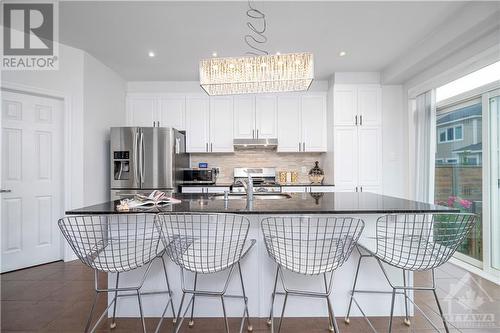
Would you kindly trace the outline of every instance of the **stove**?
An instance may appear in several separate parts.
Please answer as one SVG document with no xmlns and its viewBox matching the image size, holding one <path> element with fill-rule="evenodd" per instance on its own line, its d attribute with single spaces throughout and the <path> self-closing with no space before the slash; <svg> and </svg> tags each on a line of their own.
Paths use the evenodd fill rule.
<svg viewBox="0 0 500 333">
<path fill-rule="evenodd" d="M 254 193 L 274 193 L 281 192 L 281 186 L 277 183 L 276 178 L 276 168 L 234 168 L 234 182 L 232 186 L 232 192 L 237 193 L 244 193 L 245 189 L 243 185 L 237 182 L 240 180 L 246 181 L 249 173 L 253 181 L 253 185 Z"/>
</svg>

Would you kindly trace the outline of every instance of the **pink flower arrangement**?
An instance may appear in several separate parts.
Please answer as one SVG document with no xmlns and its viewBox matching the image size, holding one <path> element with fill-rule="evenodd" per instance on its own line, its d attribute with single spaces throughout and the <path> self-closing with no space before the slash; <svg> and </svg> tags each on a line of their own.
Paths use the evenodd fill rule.
<svg viewBox="0 0 500 333">
<path fill-rule="evenodd" d="M 458 206 L 460 206 L 456 208 L 460 208 L 469 209 L 472 207 L 472 201 L 455 196 L 450 196 L 447 201 L 449 207 L 456 207 L 458 203 Z"/>
</svg>

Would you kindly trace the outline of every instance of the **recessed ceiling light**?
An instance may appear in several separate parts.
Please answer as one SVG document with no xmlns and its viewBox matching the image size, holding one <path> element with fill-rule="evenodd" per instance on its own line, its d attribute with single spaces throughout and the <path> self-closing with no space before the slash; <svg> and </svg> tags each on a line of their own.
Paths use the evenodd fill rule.
<svg viewBox="0 0 500 333">
<path fill-rule="evenodd" d="M 217 52 L 214 51 L 212 54 L 213 57 L 217 57 Z"/>
<path fill-rule="evenodd" d="M 277 53 L 276 51 L 276 55 L 280 55 L 282 54 L 278 51 Z"/>
<path fill-rule="evenodd" d="M 149 51 L 148 54 L 148 56 L 152 58 L 155 57 L 155 53 L 153 51 Z"/>
<path fill-rule="evenodd" d="M 340 51 L 339 54 L 340 57 L 343 57 L 347 55 L 347 52 L 345 51 Z"/>
</svg>

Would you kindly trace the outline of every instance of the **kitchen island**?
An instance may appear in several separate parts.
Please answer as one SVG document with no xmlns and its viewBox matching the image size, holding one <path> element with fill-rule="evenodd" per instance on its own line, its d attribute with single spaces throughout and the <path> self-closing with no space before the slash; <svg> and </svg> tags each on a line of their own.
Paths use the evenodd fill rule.
<svg viewBox="0 0 500 333">
<path fill-rule="evenodd" d="M 108 202 L 65 212 L 69 215 L 140 213 L 178 212 L 231 213 L 246 215 L 251 222 L 248 238 L 257 240 L 256 245 L 242 263 L 242 267 L 249 303 L 250 317 L 264 317 L 268 315 L 273 282 L 276 266 L 267 254 L 261 233 L 260 224 L 261 219 L 266 216 L 287 215 L 291 216 L 320 214 L 357 217 L 365 220 L 365 228 L 360 239 L 362 245 L 370 247 L 374 244 L 376 221 L 379 216 L 394 213 L 425 213 L 452 212 L 451 208 L 365 192 L 337 192 L 330 193 L 263 194 L 255 195 L 252 203 L 248 204 L 243 195 L 230 195 L 229 200 L 224 200 L 223 195 L 198 194 L 174 194 L 182 203 L 146 210 L 117 211 L 118 202 Z M 346 312 L 358 257 L 358 253 L 354 251 L 351 257 L 335 274 L 334 289 L 331 298 L 337 316 L 343 316 Z M 324 300 L 308 298 L 292 298 L 287 303 L 286 316 L 310 317 L 315 316 L 327 317 L 327 311 Z M 363 266 L 358 283 L 360 288 L 367 289 L 388 290 L 388 285 L 375 260 L 368 259 Z M 361 295 L 357 298 L 368 316 L 387 316 L 389 312 L 390 295 Z M 222 317 L 220 301 L 215 299 L 196 298 L 195 317 Z M 321 278 L 313 279 L 290 273 L 286 280 L 291 281 L 292 287 L 319 291 L 323 283 Z M 154 265 L 146 282 L 144 291 L 156 291 L 165 285 L 159 262 Z M 168 270 L 176 307 L 180 304 L 181 288 L 179 269 L 169 261 Z M 159 316 L 165 301 L 160 296 L 150 296 L 144 300 L 145 312 L 147 316 Z M 223 272 L 200 277 L 198 286 L 212 289 L 220 287 L 227 273 Z M 123 299 L 118 302 L 117 316 L 137 316 L 137 305 L 134 299 Z M 243 308 L 241 301 L 228 299 L 228 315 L 233 316 L 240 316 Z M 132 284 L 142 277 L 142 272 L 132 271 L 120 275 L 120 283 Z M 229 293 L 240 293 L 239 281 L 234 276 L 228 288 Z M 401 296 L 396 302 L 395 315 L 400 315 L 405 311 Z M 400 271 L 388 268 L 388 272 L 396 282 L 403 278 Z M 281 301 L 278 297 L 276 304 L 276 311 L 280 311 Z M 115 278 L 111 273 L 108 278 L 110 283 L 114 283 Z M 359 311 L 355 307 L 352 316 L 360 316 Z"/>
</svg>

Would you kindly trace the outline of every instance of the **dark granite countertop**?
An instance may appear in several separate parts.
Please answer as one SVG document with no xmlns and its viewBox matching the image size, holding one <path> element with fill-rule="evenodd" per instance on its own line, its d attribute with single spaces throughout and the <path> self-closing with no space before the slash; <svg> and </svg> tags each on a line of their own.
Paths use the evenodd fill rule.
<svg viewBox="0 0 500 333">
<path fill-rule="evenodd" d="M 361 215 L 368 214 L 407 213 L 438 212 L 451 212 L 455 210 L 446 207 L 365 192 L 338 192 L 321 194 L 313 193 L 302 193 L 290 194 L 291 198 L 268 200 L 254 199 L 252 207 L 248 207 L 245 199 L 231 199 L 226 202 L 220 199 L 216 199 L 214 194 L 183 194 L 177 193 L 173 196 L 183 201 L 178 204 L 165 206 L 161 208 L 141 209 L 126 211 L 117 211 L 116 206 L 119 202 L 107 202 L 95 205 L 67 211 L 66 214 L 76 215 L 89 214 L 110 214 L 169 211 L 176 212 L 194 212 L 260 214 L 353 214 Z"/>
</svg>

